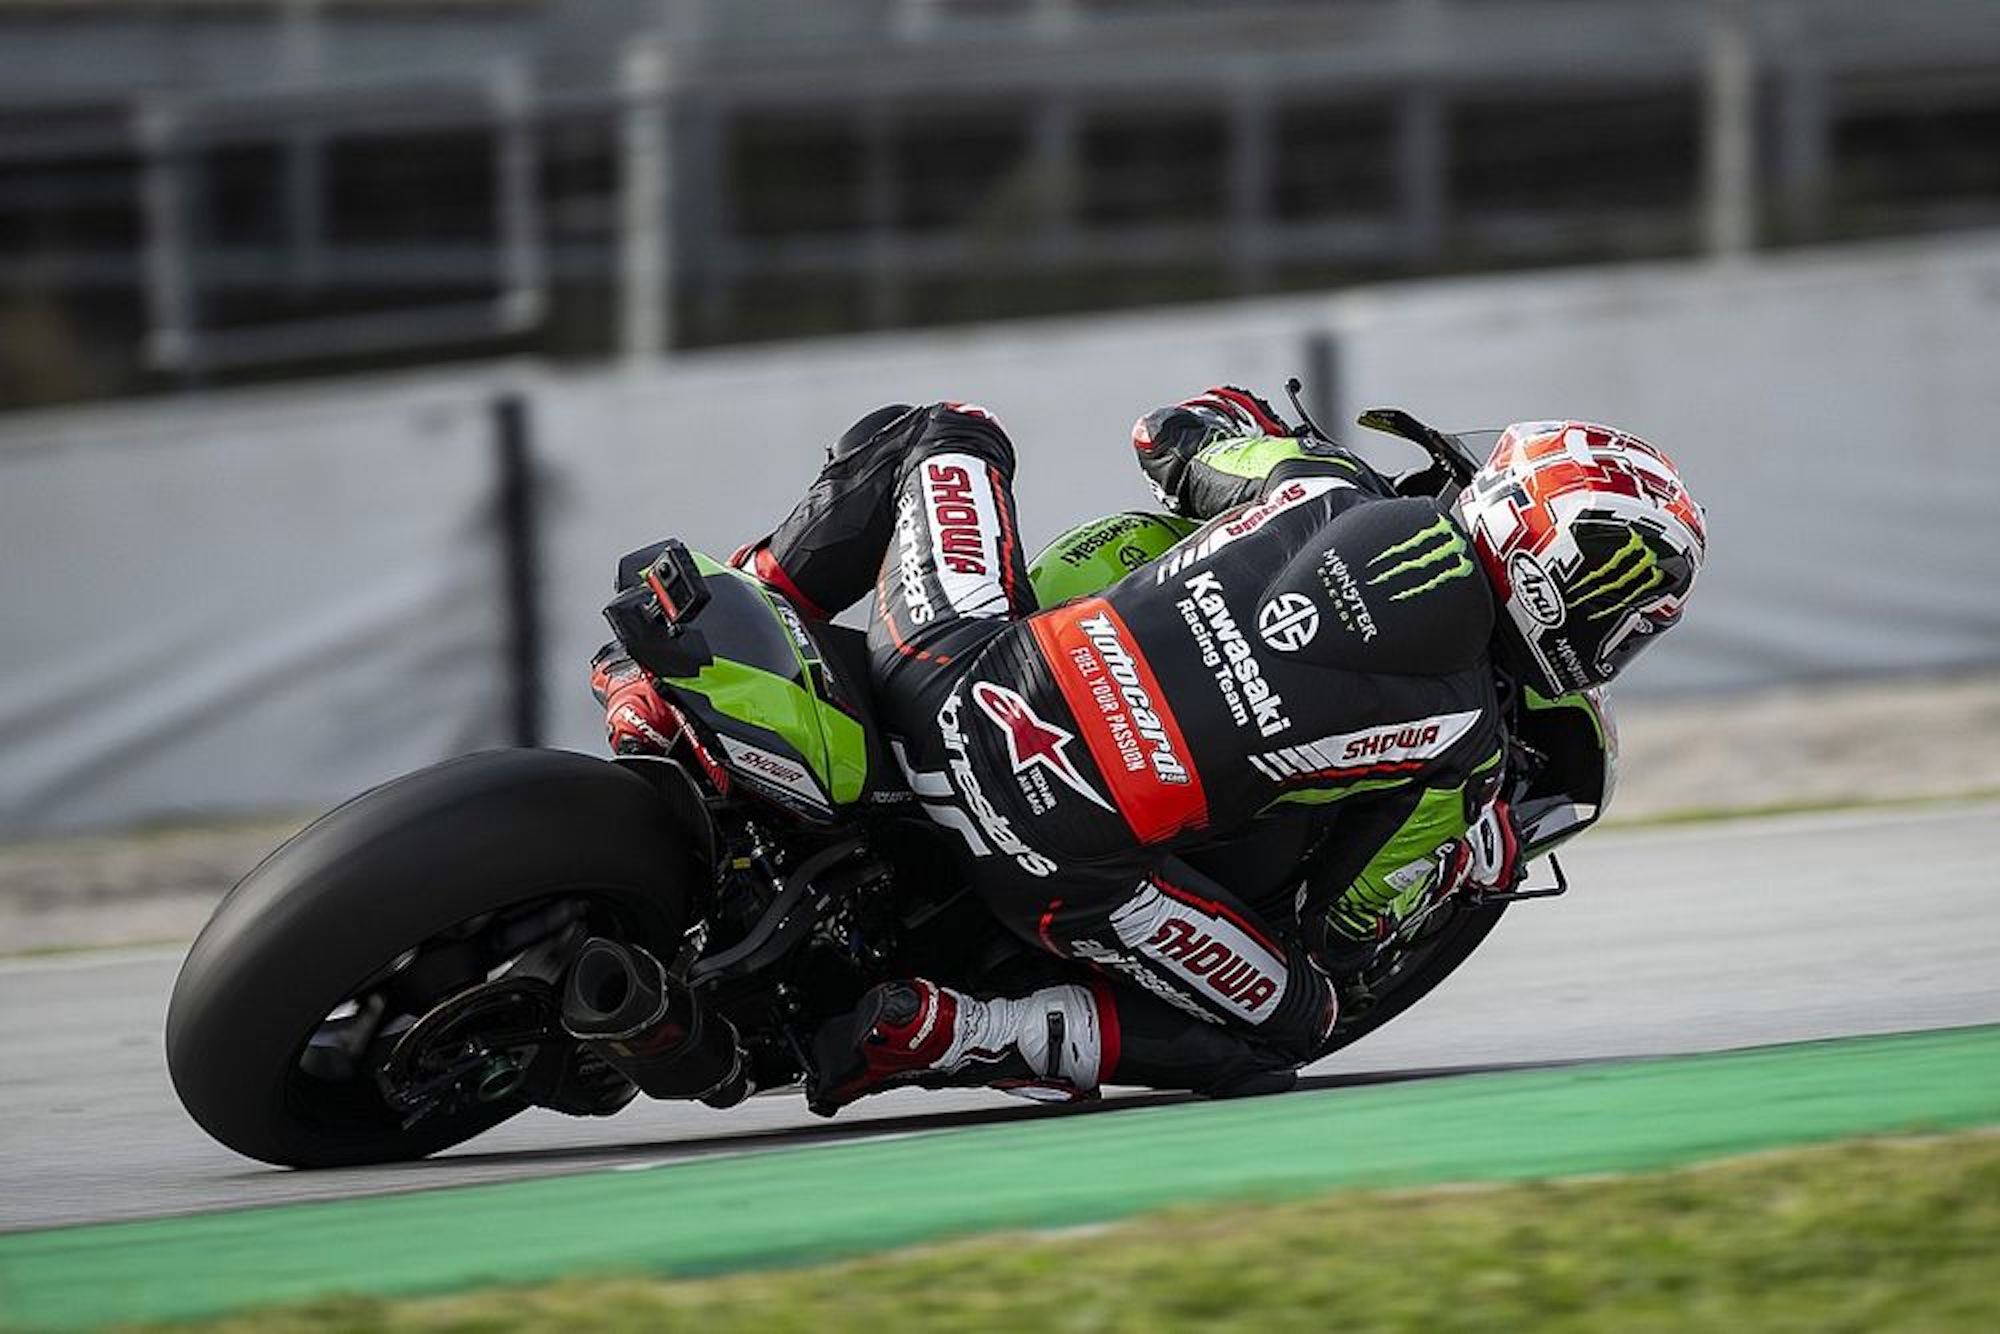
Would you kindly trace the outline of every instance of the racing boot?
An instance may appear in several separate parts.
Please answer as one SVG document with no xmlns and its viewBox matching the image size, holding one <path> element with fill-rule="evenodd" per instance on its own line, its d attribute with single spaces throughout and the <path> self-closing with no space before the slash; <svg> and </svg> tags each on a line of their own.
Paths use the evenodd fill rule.
<svg viewBox="0 0 2000 1334">
<path fill-rule="evenodd" d="M 1039 1100 L 1067 1101 L 1093 1096 L 1105 1075 L 1107 1002 L 1082 985 L 1049 986 L 1017 999 L 979 999 L 920 978 L 880 984 L 864 995 L 854 1011 L 827 1021 L 814 1039 L 815 1070 L 808 1086 L 808 1105 L 814 1113 L 828 1117 L 859 1097 L 893 1087 L 993 1087 Z M 1110 1044 L 1115 1062 L 1115 1026 Z"/>
</svg>

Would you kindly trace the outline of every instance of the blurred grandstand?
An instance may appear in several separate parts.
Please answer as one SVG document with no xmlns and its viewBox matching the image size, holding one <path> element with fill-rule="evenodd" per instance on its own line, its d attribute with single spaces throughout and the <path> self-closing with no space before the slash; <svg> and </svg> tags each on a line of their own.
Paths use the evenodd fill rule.
<svg viewBox="0 0 2000 1334">
<path fill-rule="evenodd" d="M 1980 0 L 1280 0 L 1223 5 L 1151 0 L 0 0 L 0 408 L 199 383 L 522 351 L 575 359 L 753 340 L 1345 285 L 1390 276 L 1757 248 L 2000 223 L 2000 5 Z"/>
</svg>

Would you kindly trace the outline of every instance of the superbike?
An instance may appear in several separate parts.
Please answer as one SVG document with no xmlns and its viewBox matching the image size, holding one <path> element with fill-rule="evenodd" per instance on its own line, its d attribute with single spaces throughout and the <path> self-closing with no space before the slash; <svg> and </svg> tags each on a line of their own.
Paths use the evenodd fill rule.
<svg viewBox="0 0 2000 1334">
<path fill-rule="evenodd" d="M 316 821 L 255 868 L 224 900 L 190 952 L 175 989 L 166 1033 L 171 1074 L 188 1112 L 224 1145 L 274 1164 L 324 1166 L 418 1158 L 464 1140 L 534 1105 L 583 1116 L 611 1114 L 639 1094 L 728 1106 L 755 1092 L 796 1088 L 812 1068 L 811 1035 L 878 981 L 919 975 L 975 991 L 1038 983 L 1054 965 L 1003 930 L 961 880 L 945 831 L 924 816 L 871 717 L 861 634 L 803 617 L 767 585 L 669 540 L 624 558 L 607 616 L 618 639 L 679 714 L 664 754 L 603 760 L 557 751 L 497 751 L 450 761 L 373 789 Z M 1507 684 L 1507 788 L 1528 857 L 1543 855 L 1596 820 L 1611 793 L 1616 737 L 1595 691 L 1548 698 Z M 1475 950 L 1513 899 L 1563 892 L 1560 870 L 1548 889 L 1444 893 L 1404 907 L 1391 931 L 1341 979 L 1341 1016 L 1325 1051 L 1348 1044 L 1416 1002 Z M 1274 916 L 1338 860 L 1340 808 L 1327 804 L 1263 818 L 1186 857 Z M 1098 591 L 1172 549 L 1194 526 L 1163 514 L 1121 513 L 1084 524 L 1054 541 L 1029 570 L 1043 606 Z M 1465 441 L 1386 410 L 1362 421 L 1420 444 L 1433 461 L 1417 485 L 1456 491 L 1478 466 Z"/>
</svg>

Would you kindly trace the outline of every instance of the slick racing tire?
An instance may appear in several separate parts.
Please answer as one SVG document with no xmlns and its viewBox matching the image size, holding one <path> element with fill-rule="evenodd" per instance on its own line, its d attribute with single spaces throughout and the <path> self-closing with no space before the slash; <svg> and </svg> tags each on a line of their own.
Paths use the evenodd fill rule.
<svg viewBox="0 0 2000 1334">
<path fill-rule="evenodd" d="M 1343 1014 L 1331 1037 L 1318 1055 L 1324 1057 L 1372 1033 L 1420 1001 L 1455 971 L 1481 945 L 1501 919 L 1506 903 L 1456 907 L 1448 921 L 1433 935 L 1410 948 L 1381 976 L 1371 979 L 1374 999 L 1350 1020 Z"/>
<path fill-rule="evenodd" d="M 416 1159 L 461 1142 L 523 1110 L 527 1103 L 512 1094 L 447 1114 L 439 1111 L 410 1125 L 384 1099 L 374 1075 L 385 1042 L 374 1042 L 366 1068 L 333 1078 L 302 1065 L 309 1039 L 368 986 L 404 987 L 406 1014 L 483 979 L 485 961 L 467 952 L 478 924 L 538 901 L 584 906 L 590 928 L 669 953 L 678 946 L 695 872 L 684 840 L 655 790 L 642 778 L 609 762 L 566 752 L 514 749 L 473 755 L 423 770 L 369 791 L 320 818 L 265 859 L 229 893 L 194 943 L 177 979 L 166 1024 L 166 1050 L 171 1079 L 188 1113 L 214 1138 L 243 1155 L 279 1165 L 321 1167 Z M 428 942 L 438 942 L 435 964 L 419 968 Z"/>
</svg>

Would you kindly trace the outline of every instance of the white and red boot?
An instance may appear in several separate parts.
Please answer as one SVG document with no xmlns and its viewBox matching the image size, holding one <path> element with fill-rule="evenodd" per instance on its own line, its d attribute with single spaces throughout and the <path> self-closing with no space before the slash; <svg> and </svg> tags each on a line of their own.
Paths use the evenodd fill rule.
<svg viewBox="0 0 2000 1334">
<path fill-rule="evenodd" d="M 1046 987 L 1019 998 L 976 998 L 922 979 L 881 983 L 864 995 L 854 1011 L 825 1022 L 813 1041 L 816 1070 L 807 1090 L 810 1110 L 827 1117 L 864 1095 L 895 1087 L 992 1087 L 1038 1099 L 1069 1100 L 1091 1096 L 1117 1063 L 1117 1027 L 1108 996 L 1081 985 Z"/>
</svg>

